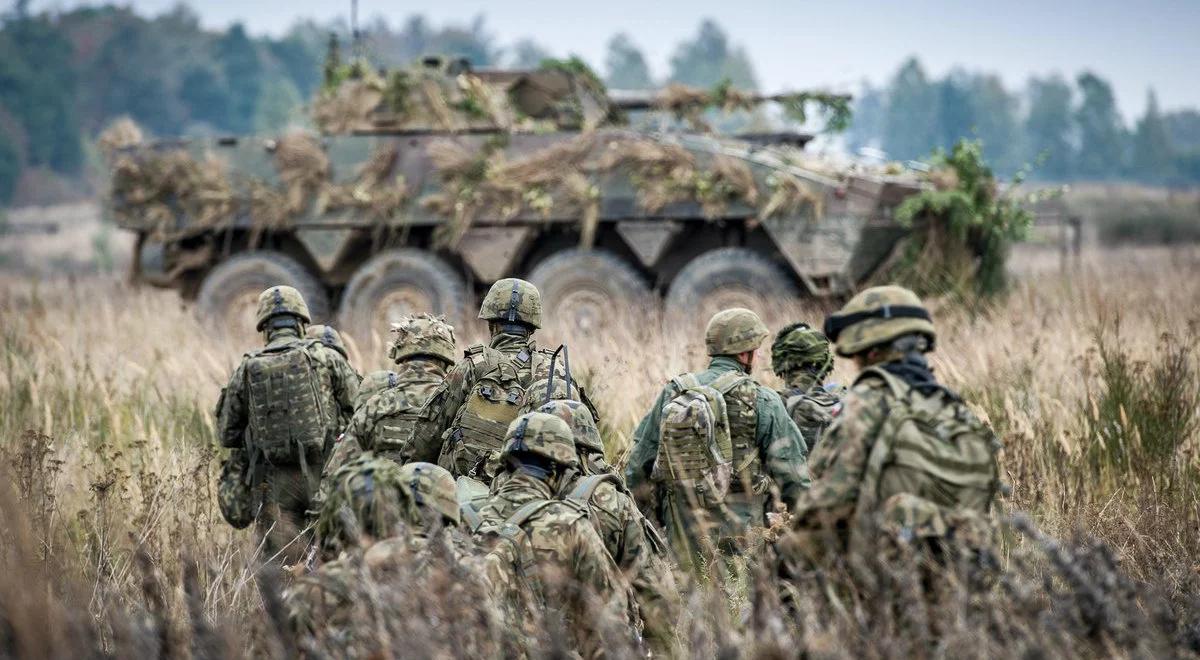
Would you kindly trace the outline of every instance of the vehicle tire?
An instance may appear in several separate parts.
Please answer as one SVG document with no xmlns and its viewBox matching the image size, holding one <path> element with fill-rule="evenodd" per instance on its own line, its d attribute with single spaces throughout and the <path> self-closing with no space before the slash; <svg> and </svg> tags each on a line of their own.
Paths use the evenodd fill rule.
<svg viewBox="0 0 1200 660">
<path fill-rule="evenodd" d="M 537 265 L 527 277 L 540 291 L 547 320 L 569 331 L 571 335 L 596 332 L 602 329 L 614 314 L 631 313 L 640 317 L 651 292 L 640 274 L 623 260 L 610 252 L 572 248 L 554 254 Z"/>
<path fill-rule="evenodd" d="M 457 327 L 467 317 L 468 293 L 463 279 L 457 271 L 434 254 L 414 248 L 401 248 L 383 252 L 372 257 L 355 272 L 345 289 L 339 311 L 341 327 L 366 345 L 368 351 L 378 349 L 389 337 L 390 324 L 407 315 L 425 312 L 443 316 Z"/>
<path fill-rule="evenodd" d="M 689 262 L 678 274 L 670 285 L 665 303 L 665 312 L 672 317 L 696 317 L 706 320 L 716 311 L 732 307 L 744 307 L 762 314 L 770 307 L 794 299 L 798 294 L 798 288 L 782 268 L 766 257 L 749 249 L 737 247 L 726 247 L 707 252 Z"/>
<path fill-rule="evenodd" d="M 201 320 L 224 332 L 239 336 L 255 332 L 257 300 L 262 291 L 276 285 L 292 286 L 300 292 L 309 308 L 313 323 L 322 323 L 328 320 L 330 313 L 329 297 L 319 280 L 299 262 L 283 253 L 272 251 L 253 251 L 238 254 L 218 264 L 204 278 L 199 288 L 196 307 Z"/>
</svg>

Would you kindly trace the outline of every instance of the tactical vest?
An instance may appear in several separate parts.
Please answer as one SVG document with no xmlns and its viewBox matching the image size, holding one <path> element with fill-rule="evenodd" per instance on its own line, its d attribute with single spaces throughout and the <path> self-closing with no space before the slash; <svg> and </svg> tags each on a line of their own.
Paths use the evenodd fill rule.
<svg viewBox="0 0 1200 660">
<path fill-rule="evenodd" d="M 974 416 L 961 401 L 939 392 L 928 396 L 921 394 L 897 377 L 879 368 L 868 368 L 858 378 L 873 377 L 882 379 L 892 393 L 886 414 L 869 455 L 861 486 L 857 510 L 859 514 L 875 513 L 883 524 L 904 535 L 923 536 L 943 536 L 953 528 L 956 520 L 976 519 L 988 513 L 1000 484 L 996 456 L 999 446 L 992 431 Z"/>
<path fill-rule="evenodd" d="M 370 434 L 370 446 L 364 448 L 372 450 L 378 454 L 399 461 L 408 447 L 408 440 L 411 436 L 423 402 L 408 393 L 393 390 L 386 392 L 391 404 L 386 412 L 377 419 Z"/>
<path fill-rule="evenodd" d="M 842 407 L 841 397 L 822 388 L 816 388 L 812 390 L 795 390 L 785 393 L 784 397 L 786 410 L 801 432 L 809 454 L 819 442 L 824 432 L 840 412 Z"/>
<path fill-rule="evenodd" d="M 718 377 L 709 385 L 723 394 L 726 402 L 731 442 L 733 472 L 730 487 L 731 492 L 765 492 L 766 483 L 757 438 L 757 407 L 758 385 L 749 375 L 735 371 L 729 371 Z"/>
<path fill-rule="evenodd" d="M 308 457 L 323 450 L 327 434 L 327 413 L 324 409 L 322 391 L 318 378 L 318 367 L 308 348 L 312 341 L 298 340 L 249 354 L 246 359 L 245 372 L 249 403 L 249 448 L 272 463 L 305 465 Z"/>
<path fill-rule="evenodd" d="M 534 351 L 527 348 L 511 356 L 484 345 L 476 345 L 466 350 L 466 359 L 470 361 L 475 379 L 463 405 L 459 410 L 451 427 L 447 430 L 439 463 L 454 475 L 481 476 L 489 458 L 501 450 L 508 426 L 518 415 L 526 400 L 526 390 L 540 375 L 539 370 L 544 368 L 549 356 L 543 351 Z"/>
<path fill-rule="evenodd" d="M 529 535 L 524 526 L 534 516 L 545 508 L 558 502 L 564 503 L 574 509 L 580 518 L 587 516 L 587 508 L 574 501 L 545 499 L 531 501 L 520 507 L 501 524 L 496 527 L 482 529 L 478 533 L 486 539 L 490 539 L 494 551 L 501 551 L 510 563 L 518 579 L 525 584 L 538 601 L 542 601 L 545 594 L 538 569 L 538 557 Z"/>
</svg>

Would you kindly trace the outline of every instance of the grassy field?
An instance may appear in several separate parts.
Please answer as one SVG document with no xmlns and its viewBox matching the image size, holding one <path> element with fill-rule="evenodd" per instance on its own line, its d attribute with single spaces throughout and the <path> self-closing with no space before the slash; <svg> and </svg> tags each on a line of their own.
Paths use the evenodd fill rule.
<svg viewBox="0 0 1200 660">
<path fill-rule="evenodd" d="M 1020 253 L 1013 262 L 1017 277 L 1010 295 L 976 311 L 934 307 L 940 335 L 933 362 L 941 379 L 965 395 L 1002 438 L 1007 511 L 1024 511 L 1047 538 L 1018 530 L 1008 539 L 1002 564 L 1021 579 L 961 594 L 961 609 L 932 641 L 870 602 L 822 595 L 793 619 L 785 619 L 774 601 L 748 598 L 730 615 L 700 615 L 719 593 L 700 588 L 687 594 L 695 609 L 679 630 L 693 654 L 705 657 L 723 649 L 747 656 L 789 657 L 802 647 L 817 656 L 998 655 L 1038 652 L 1086 657 L 1197 653 L 1200 644 L 1200 407 L 1200 249 L 1097 250 L 1066 271 L 1049 253 Z M 156 651 L 180 657 L 284 653 L 252 571 L 259 555 L 250 534 L 227 528 L 215 507 L 214 481 L 217 465 L 211 407 L 247 344 L 207 332 L 173 293 L 130 287 L 115 276 L 38 277 L 0 274 L 0 466 L 7 474 L 0 500 L 0 622 L 0 652 L 29 656 Z M 621 310 L 602 336 L 580 340 L 551 325 L 544 333 L 543 345 L 570 339 L 572 366 L 586 381 L 599 408 L 612 459 L 621 460 L 632 428 L 667 376 L 702 365 L 701 319 L 670 324 L 646 323 L 647 310 Z M 823 310 L 784 304 L 768 313 L 774 328 L 795 317 L 819 323 Z M 383 355 L 356 356 L 363 371 L 383 367 Z M 460 344 L 480 337 L 482 327 L 460 328 Z M 834 378 L 849 381 L 849 365 L 840 361 Z M 1000 616 L 963 614 L 983 605 Z M 758 369 L 772 383 L 765 354 Z"/>
</svg>

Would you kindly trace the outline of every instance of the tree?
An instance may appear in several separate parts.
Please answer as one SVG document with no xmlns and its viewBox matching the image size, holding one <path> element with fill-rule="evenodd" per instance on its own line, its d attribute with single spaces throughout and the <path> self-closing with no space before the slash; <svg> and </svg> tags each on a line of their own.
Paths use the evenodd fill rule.
<svg viewBox="0 0 1200 660">
<path fill-rule="evenodd" d="M 621 89 L 650 89 L 655 86 L 644 55 L 626 34 L 620 32 L 609 40 L 605 59 L 606 73 L 606 84 L 611 87 Z"/>
<path fill-rule="evenodd" d="M 255 131 L 259 133 L 273 133 L 281 131 L 293 123 L 299 116 L 298 112 L 302 106 L 302 100 L 296 87 L 286 78 L 271 77 L 262 87 L 261 95 L 256 104 L 256 112 L 254 124 Z"/>
<path fill-rule="evenodd" d="M 554 58 L 551 53 L 533 40 L 529 39 L 522 39 L 516 43 L 512 50 L 512 66 L 519 69 L 534 69 L 538 67 L 546 60 Z"/>
<path fill-rule="evenodd" d="M 864 81 L 861 91 L 855 95 L 851 123 L 846 135 L 848 148 L 856 152 L 864 148 L 882 148 L 882 140 L 887 102 L 886 93 Z"/>
<path fill-rule="evenodd" d="M 1164 122 L 1171 145 L 1175 151 L 1200 151 L 1200 110 L 1184 110 L 1171 112 L 1164 115 Z"/>
<path fill-rule="evenodd" d="M 928 154 L 936 139 L 936 125 L 938 113 L 938 96 L 917 59 L 913 56 L 904 63 L 890 82 L 887 93 L 888 101 L 884 119 L 883 146 L 892 159 L 918 159 Z"/>
<path fill-rule="evenodd" d="M 1160 183 L 1166 181 L 1171 175 L 1173 154 L 1165 123 L 1161 114 L 1155 93 L 1151 89 L 1148 93 L 1146 111 L 1137 125 L 1133 140 L 1133 151 L 1132 155 L 1133 177 L 1144 181 Z"/>
<path fill-rule="evenodd" d="M 0 204 L 6 204 L 10 202 L 15 192 L 17 182 L 21 173 L 21 167 L 18 150 L 14 141 L 4 129 L 0 128 Z"/>
<path fill-rule="evenodd" d="M 727 35 L 717 23 L 710 19 L 706 19 L 701 22 L 696 38 L 680 43 L 670 61 L 671 70 L 670 81 L 700 87 L 712 87 L 726 80 L 735 86 L 744 89 L 757 89 L 757 82 L 753 67 L 744 49 L 731 47 Z"/>
<path fill-rule="evenodd" d="M 942 80 L 933 85 L 937 100 L 936 123 L 934 131 L 934 141 L 928 148 L 937 147 L 946 150 L 961 139 L 971 138 L 975 132 L 977 123 L 976 116 L 976 106 L 971 95 L 975 92 L 972 77 L 964 71 L 956 70 L 951 72 Z"/>
<path fill-rule="evenodd" d="M 1088 178 L 1103 179 L 1122 173 L 1125 153 L 1125 130 L 1117 110 L 1114 95 L 1108 82 L 1089 72 L 1080 75 L 1076 81 L 1082 96 L 1081 102 L 1075 113 L 1075 120 L 1079 128 L 1080 144 L 1076 166 L 1078 175 Z"/>
<path fill-rule="evenodd" d="M 1020 103 L 1018 97 L 1006 89 L 1001 79 L 996 74 L 978 74 L 971 77 L 970 86 L 970 100 L 974 117 L 973 130 L 990 154 L 993 168 L 1004 176 L 1014 174 L 1021 164 L 1021 155 L 1019 149 L 1020 134 L 1018 112 Z"/>
<path fill-rule="evenodd" d="M 1032 78 L 1028 85 L 1029 110 L 1024 125 L 1026 157 L 1030 162 L 1041 161 L 1041 165 L 1034 173 L 1041 178 L 1063 180 L 1071 176 L 1074 157 L 1072 142 L 1072 119 L 1071 115 L 1072 89 L 1059 75 L 1043 79 Z"/>
<path fill-rule="evenodd" d="M 0 102 L 22 127 L 27 138 L 28 165 L 49 167 L 61 173 L 74 174 L 80 170 L 83 158 L 79 119 L 75 111 L 77 87 L 76 76 L 71 63 L 73 47 L 46 17 L 21 17 L 1 24 L 4 30 L 0 34 Z"/>
<path fill-rule="evenodd" d="M 223 74 L 230 95 L 228 127 L 232 131 L 242 133 L 252 130 L 256 114 L 256 105 L 260 96 L 263 81 L 262 66 L 256 45 L 247 35 L 241 23 L 232 25 L 217 41 L 214 48 L 214 54 Z"/>
</svg>

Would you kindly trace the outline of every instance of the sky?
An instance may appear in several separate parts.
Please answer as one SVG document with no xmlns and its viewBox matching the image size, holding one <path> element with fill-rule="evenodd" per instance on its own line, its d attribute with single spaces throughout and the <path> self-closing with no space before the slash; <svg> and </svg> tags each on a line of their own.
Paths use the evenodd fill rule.
<svg viewBox="0 0 1200 660">
<path fill-rule="evenodd" d="M 1069 78 L 1088 68 L 1112 82 L 1126 122 L 1143 113 L 1148 90 L 1153 87 L 1163 108 L 1200 107 L 1200 0 L 1019 0 L 976 2 L 961 0 L 852 0 L 812 2 L 805 0 L 495 0 L 458 0 L 395 2 L 358 0 L 363 24 L 376 15 L 396 26 L 414 12 L 427 16 L 434 24 L 465 23 L 482 14 L 488 29 L 507 45 L 529 36 L 556 55 L 577 54 L 602 67 L 607 40 L 617 32 L 626 32 L 645 53 L 656 76 L 665 75 L 674 45 L 694 35 L 702 18 L 716 19 L 734 42 L 748 50 L 764 90 L 821 87 L 852 92 L 863 80 L 884 84 L 907 56 L 917 55 L 932 75 L 939 76 L 954 67 L 999 73 L 1011 89 L 1019 88 L 1030 76 L 1060 73 Z M 239 21 L 254 33 L 282 34 L 300 17 L 323 21 L 349 17 L 350 0 L 191 0 L 187 3 L 208 27 L 222 28 Z M 179 0 L 117 0 L 144 13 L 156 14 L 171 9 Z M 77 0 L 34 0 L 34 9 L 64 8 L 80 4 Z"/>
</svg>

